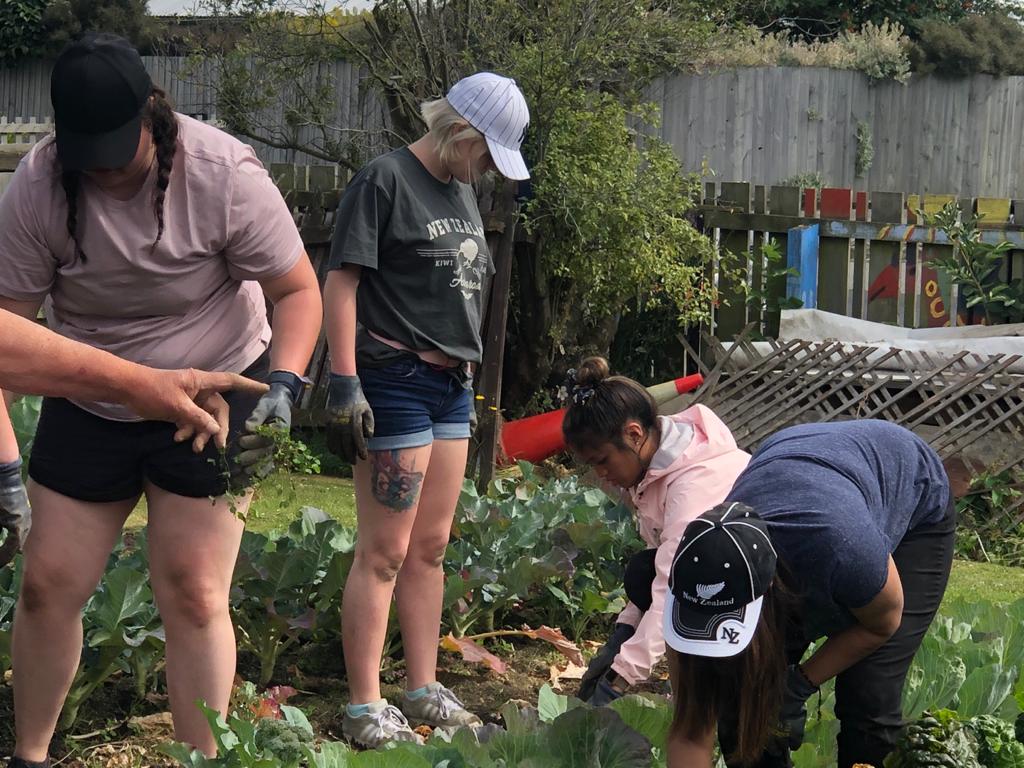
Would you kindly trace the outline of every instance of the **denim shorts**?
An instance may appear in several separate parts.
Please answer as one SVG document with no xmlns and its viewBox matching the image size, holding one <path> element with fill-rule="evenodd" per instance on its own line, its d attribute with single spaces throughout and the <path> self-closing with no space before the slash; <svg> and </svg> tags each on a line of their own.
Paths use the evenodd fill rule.
<svg viewBox="0 0 1024 768">
<path fill-rule="evenodd" d="M 470 435 L 470 409 L 472 405 L 472 379 L 465 380 L 458 369 L 438 368 L 410 355 L 381 368 L 359 368 L 358 373 L 365 396 L 373 412 L 375 424 L 374 435 L 368 442 L 368 450 L 378 451 L 417 447 L 431 444 L 433 440 L 469 439 Z"/>
</svg>

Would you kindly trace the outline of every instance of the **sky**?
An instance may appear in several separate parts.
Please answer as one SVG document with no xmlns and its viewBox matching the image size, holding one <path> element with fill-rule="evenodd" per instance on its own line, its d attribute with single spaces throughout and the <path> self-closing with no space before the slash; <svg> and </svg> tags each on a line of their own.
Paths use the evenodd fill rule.
<svg viewBox="0 0 1024 768">
<path fill-rule="evenodd" d="M 194 0 L 148 0 L 148 6 L 150 14 L 155 15 L 186 14 L 192 12 L 198 3 Z M 340 2 L 336 4 L 343 4 L 350 8 L 354 9 L 369 8 L 373 4 L 372 0 L 345 0 L 344 3 Z"/>
</svg>

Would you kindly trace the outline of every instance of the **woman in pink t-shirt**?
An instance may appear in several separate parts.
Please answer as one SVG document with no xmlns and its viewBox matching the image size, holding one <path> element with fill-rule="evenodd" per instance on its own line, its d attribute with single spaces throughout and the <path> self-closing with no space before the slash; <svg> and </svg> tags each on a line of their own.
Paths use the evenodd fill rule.
<svg viewBox="0 0 1024 768">
<path fill-rule="evenodd" d="M 252 150 L 227 134 L 172 111 L 162 91 L 154 87 L 136 51 L 123 38 L 92 33 L 67 47 L 55 64 L 51 82 L 57 136 L 36 146 L 21 164 L 0 202 L 0 307 L 33 319 L 44 304 L 50 328 L 62 335 L 157 369 L 190 367 L 246 373 L 271 385 L 265 395 L 228 394 L 231 409 L 227 463 L 211 445 L 198 455 L 176 438 L 173 424 L 142 420 L 122 406 L 90 400 L 45 399 L 29 464 L 33 527 L 25 546 L 24 575 L 13 629 L 16 745 L 11 767 L 47 765 L 48 745 L 83 647 L 80 609 L 93 592 L 125 520 L 143 494 L 147 499 L 150 576 L 166 635 L 167 683 L 176 737 L 213 754 L 214 741 L 196 700 L 225 712 L 235 669 L 235 640 L 228 612 L 228 592 L 248 501 L 244 489 L 252 475 L 267 469 L 272 441 L 253 432 L 263 424 L 286 430 L 319 329 L 322 310 L 317 282 L 288 209 Z M 264 296 L 274 304 L 273 349 Z M 224 495 L 230 486 L 238 491 L 236 516 Z"/>
</svg>

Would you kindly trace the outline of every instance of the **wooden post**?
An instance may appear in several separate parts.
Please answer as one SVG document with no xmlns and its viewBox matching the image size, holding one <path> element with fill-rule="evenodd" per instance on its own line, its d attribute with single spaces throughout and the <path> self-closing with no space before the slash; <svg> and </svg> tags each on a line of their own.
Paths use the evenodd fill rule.
<svg viewBox="0 0 1024 768">
<path fill-rule="evenodd" d="M 802 307 L 808 309 L 817 308 L 819 233 L 819 224 L 810 224 L 793 228 L 788 231 L 787 246 L 787 266 L 798 271 L 798 275 L 790 275 L 787 279 L 787 297 L 799 298 L 803 303 Z"/>
<path fill-rule="evenodd" d="M 476 393 L 479 420 L 475 438 L 475 452 L 470 464 L 478 464 L 479 470 L 477 485 L 484 490 L 493 478 L 498 452 L 498 439 L 501 421 L 500 413 L 501 383 L 510 289 L 517 204 L 516 197 L 517 183 L 505 180 L 495 187 L 491 213 L 484 217 L 488 244 L 495 267 L 487 309 L 483 339 L 483 360 L 478 372 Z"/>
</svg>

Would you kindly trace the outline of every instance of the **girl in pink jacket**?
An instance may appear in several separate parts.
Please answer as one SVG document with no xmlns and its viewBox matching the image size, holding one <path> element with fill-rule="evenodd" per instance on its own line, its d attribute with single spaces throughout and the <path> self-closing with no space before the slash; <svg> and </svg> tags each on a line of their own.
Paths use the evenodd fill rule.
<svg viewBox="0 0 1024 768">
<path fill-rule="evenodd" d="M 655 401 L 641 384 L 623 376 L 609 376 L 608 362 L 601 357 L 586 358 L 575 373 L 563 426 L 566 443 L 581 461 L 591 465 L 602 481 L 627 491 L 634 506 L 640 535 L 651 548 L 636 555 L 626 566 L 626 589 L 630 602 L 619 615 L 612 636 L 591 661 L 581 683 L 579 698 L 600 706 L 622 695 L 629 687 L 649 678 L 651 671 L 664 654 L 662 615 L 672 560 L 686 525 L 706 510 L 722 502 L 751 456 L 738 448 L 727 426 L 709 409 L 699 404 L 672 416 L 658 416 Z"/>
</svg>

